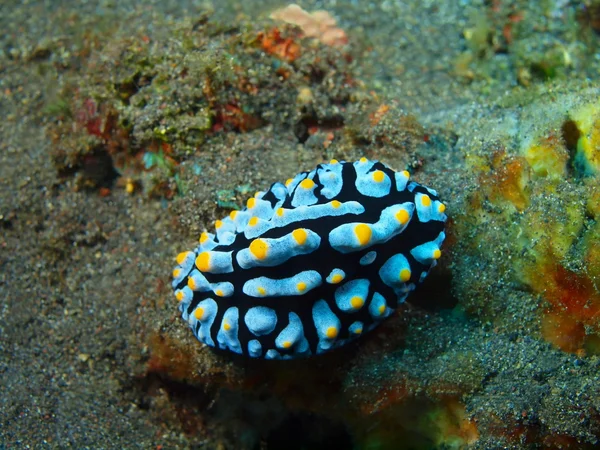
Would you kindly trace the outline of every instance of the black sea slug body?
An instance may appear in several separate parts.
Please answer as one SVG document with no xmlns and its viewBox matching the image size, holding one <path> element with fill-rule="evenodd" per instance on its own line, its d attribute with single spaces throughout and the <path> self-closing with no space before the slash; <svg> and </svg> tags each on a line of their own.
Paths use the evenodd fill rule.
<svg viewBox="0 0 600 450">
<path fill-rule="evenodd" d="M 215 224 L 216 234 L 202 233 L 198 248 L 178 254 L 172 284 L 183 316 L 199 340 L 207 345 L 256 358 L 287 359 L 319 354 L 343 345 L 375 327 L 392 312 L 427 275 L 440 256 L 444 239 L 445 207 L 433 190 L 409 180 L 408 171 L 396 172 L 382 163 L 363 158 L 355 162 L 330 161 L 309 172 L 300 173 L 285 183 L 274 183 L 267 191 L 257 193 L 242 211 L 235 211 Z"/>
</svg>

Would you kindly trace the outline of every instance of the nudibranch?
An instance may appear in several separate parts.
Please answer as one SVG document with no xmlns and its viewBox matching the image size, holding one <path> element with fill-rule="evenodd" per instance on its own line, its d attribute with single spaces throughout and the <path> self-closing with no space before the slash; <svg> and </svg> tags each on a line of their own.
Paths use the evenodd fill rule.
<svg viewBox="0 0 600 450">
<path fill-rule="evenodd" d="M 396 172 L 382 163 L 363 158 L 355 162 L 332 162 L 318 165 L 314 170 L 300 173 L 283 184 L 278 182 L 248 200 L 246 207 L 215 223 L 216 234 L 205 232 L 201 234 L 197 248 L 177 255 L 172 284 L 182 316 L 202 343 L 254 358 L 288 359 L 321 354 L 350 342 L 375 327 L 391 314 L 424 279 L 440 257 L 444 239 L 445 207 L 435 191 L 410 180 L 408 171 Z"/>
</svg>

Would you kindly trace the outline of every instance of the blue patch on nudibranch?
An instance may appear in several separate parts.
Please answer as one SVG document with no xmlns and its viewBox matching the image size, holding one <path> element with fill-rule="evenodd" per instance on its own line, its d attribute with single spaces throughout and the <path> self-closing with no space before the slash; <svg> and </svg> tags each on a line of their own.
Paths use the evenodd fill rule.
<svg viewBox="0 0 600 450">
<path fill-rule="evenodd" d="M 205 344 L 256 358 L 289 359 L 319 354 L 341 346 L 375 327 L 394 310 L 425 277 L 441 255 L 440 248 L 444 239 L 445 207 L 433 190 L 409 180 L 408 172 L 396 172 L 381 163 L 363 158 L 353 163 L 333 161 L 320 165 L 313 171 L 300 173 L 285 183 L 274 183 L 269 189 L 250 198 L 244 211 L 235 211 L 215 224 L 216 234 L 202 233 L 198 248 L 178 255 L 172 283 L 182 316 L 189 324 L 197 338 Z"/>
</svg>

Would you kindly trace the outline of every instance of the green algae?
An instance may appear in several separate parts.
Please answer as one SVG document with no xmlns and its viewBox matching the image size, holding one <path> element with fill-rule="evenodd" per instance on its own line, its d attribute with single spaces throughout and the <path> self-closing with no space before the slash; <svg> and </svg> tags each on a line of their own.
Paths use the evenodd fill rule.
<svg viewBox="0 0 600 450">
<path fill-rule="evenodd" d="M 60 173 L 81 172 L 82 160 L 91 145 L 82 145 L 92 134 L 101 138 L 96 144 L 114 160 L 117 168 L 143 185 L 146 192 L 172 196 L 169 189 L 159 187 L 172 184 L 169 178 L 175 176 L 174 166 L 198 152 L 211 151 L 205 144 L 208 137 L 221 132 L 247 132 L 263 126 L 291 127 L 298 123 L 310 124 L 342 122 L 339 108 L 350 99 L 351 88 L 346 82 L 351 67 L 337 50 L 306 45 L 295 61 L 282 60 L 265 52 L 261 36 L 273 32 L 272 24 L 267 22 L 242 22 L 234 30 L 204 18 L 199 21 L 178 23 L 167 36 L 157 33 L 157 37 L 142 35 L 107 42 L 103 47 L 92 53 L 83 73 L 74 77 L 65 85 L 64 92 L 77 85 L 77 94 L 62 108 L 71 110 L 74 124 L 70 124 L 68 115 L 48 132 L 57 137 L 74 125 L 76 134 L 68 141 L 60 140 L 54 151 L 55 163 Z M 160 169 L 146 186 L 148 177 L 136 173 L 135 157 L 149 150 L 155 153 L 160 146 L 172 161 L 167 171 L 159 164 L 148 166 L 146 170 Z M 283 29 L 280 39 L 301 40 L 296 31 Z M 311 93 L 309 102 L 297 102 L 298 92 L 307 88 Z M 111 142 L 116 135 L 124 135 L 125 142 Z M 114 112 L 117 122 L 108 121 L 108 115 Z"/>
</svg>

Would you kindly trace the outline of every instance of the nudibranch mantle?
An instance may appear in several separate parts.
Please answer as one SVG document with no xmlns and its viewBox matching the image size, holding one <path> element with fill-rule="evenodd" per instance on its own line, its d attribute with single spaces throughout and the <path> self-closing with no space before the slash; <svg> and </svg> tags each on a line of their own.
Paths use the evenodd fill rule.
<svg viewBox="0 0 600 450">
<path fill-rule="evenodd" d="M 382 163 L 363 158 L 355 162 L 332 161 L 281 183 L 275 183 L 267 190 L 249 199 L 246 207 L 215 223 L 216 234 L 202 232 L 198 248 L 177 255 L 172 284 L 182 315 L 200 341 L 207 345 L 255 358 L 290 359 L 323 353 L 346 344 L 374 328 L 393 312 L 424 279 L 441 255 L 441 246 L 444 239 L 445 207 L 435 191 L 410 180 L 408 171 L 396 172 Z"/>
</svg>

